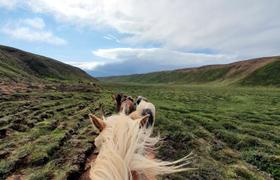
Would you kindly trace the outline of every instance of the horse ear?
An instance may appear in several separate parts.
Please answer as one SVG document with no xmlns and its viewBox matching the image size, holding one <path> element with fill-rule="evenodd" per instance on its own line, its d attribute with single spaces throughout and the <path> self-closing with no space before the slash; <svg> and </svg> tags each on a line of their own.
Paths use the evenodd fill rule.
<svg viewBox="0 0 280 180">
<path fill-rule="evenodd" d="M 116 96 L 117 95 L 113 94 L 111 96 L 113 101 L 114 100 L 115 101 L 116 100 Z"/>
<path fill-rule="evenodd" d="M 130 101 L 134 102 L 133 98 L 130 96 L 128 96 L 127 99 L 132 100 Z"/>
<path fill-rule="evenodd" d="M 148 121 L 150 116 L 149 114 L 148 114 L 144 116 L 139 119 L 138 118 L 138 123 L 139 121 L 142 128 Z"/>
<path fill-rule="evenodd" d="M 100 132 L 104 129 L 106 125 L 105 124 L 103 120 L 92 114 L 89 114 L 89 117 L 94 126 L 98 128 Z"/>
<path fill-rule="evenodd" d="M 139 95 L 136 99 L 136 104 L 139 105 L 142 99 L 141 95 L 140 97 Z"/>
<path fill-rule="evenodd" d="M 138 120 L 139 116 L 138 112 L 136 111 L 132 112 L 129 114 L 129 117 L 133 120 Z"/>
</svg>

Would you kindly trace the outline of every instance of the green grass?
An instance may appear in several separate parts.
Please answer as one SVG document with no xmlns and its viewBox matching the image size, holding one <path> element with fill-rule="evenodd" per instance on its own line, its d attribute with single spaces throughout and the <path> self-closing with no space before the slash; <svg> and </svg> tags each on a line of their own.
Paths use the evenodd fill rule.
<svg viewBox="0 0 280 180">
<path fill-rule="evenodd" d="M 100 80 L 109 82 L 114 83 L 124 83 L 128 82 L 132 83 L 153 84 L 172 84 L 191 85 L 189 84 L 198 85 L 220 85 L 255 86 L 273 86 L 280 87 L 280 56 L 276 57 L 271 57 L 248 60 L 249 61 L 242 61 L 230 64 L 221 65 L 217 65 L 203 66 L 202 67 L 168 71 L 164 71 L 142 74 L 135 74 L 131 75 L 121 76 L 106 77 L 100 78 Z"/>
<path fill-rule="evenodd" d="M 114 77 L 104 78 L 104 80 L 111 82 L 126 82 L 145 83 L 151 83 L 149 84 L 157 83 L 161 84 L 161 83 L 182 84 L 189 83 L 193 83 L 197 84 L 216 81 L 221 81 L 221 79 L 229 70 L 229 68 L 223 67 L 219 67 L 212 69 L 208 69 L 191 72 L 169 71 L 158 72 L 145 74 L 130 75 L 126 76 Z"/>
<path fill-rule="evenodd" d="M 275 179 L 280 179 L 279 165 L 280 161 L 280 90 L 275 88 L 251 88 L 239 87 L 155 85 L 104 84 L 101 92 L 62 92 L 56 91 L 21 93 L 10 95 L 0 96 L 0 129 L 1 135 L 0 142 L 0 177 L 5 177 L 15 174 L 20 174 L 26 179 L 64 179 L 77 177 L 83 170 L 86 159 L 94 149 L 93 143 L 96 136 L 96 131 L 89 122 L 86 114 L 98 107 L 100 103 L 104 104 L 106 114 L 110 115 L 115 110 L 111 97 L 112 93 L 121 92 L 134 96 L 143 95 L 154 103 L 157 109 L 156 116 L 155 133 L 159 132 L 164 139 L 158 153 L 158 157 L 165 160 L 175 160 L 191 152 L 195 154 L 191 166 L 197 170 L 166 176 L 171 179 L 267 179 L 271 176 Z"/>
<path fill-rule="evenodd" d="M 105 84 L 107 88 L 111 89 L 115 92 L 123 92 L 134 96 L 141 95 L 146 97 L 155 104 L 157 109 L 156 116 L 156 127 L 155 131 L 159 131 L 161 136 L 165 137 L 165 142 L 160 149 L 160 157 L 166 159 L 175 159 L 187 154 L 192 151 L 197 155 L 191 166 L 199 168 L 196 171 L 169 176 L 173 179 L 192 179 L 196 178 L 207 179 L 267 179 L 269 174 L 276 179 L 280 179 L 280 144 L 279 140 L 280 134 L 280 90 L 275 88 L 255 88 L 196 86 L 174 86 L 144 85 Z"/>
<path fill-rule="evenodd" d="M 280 61 L 276 61 L 274 62 L 269 64 L 261 68 L 254 72 L 243 80 L 242 84 L 251 85 L 257 85 L 268 86 L 268 85 L 272 86 L 274 85 L 279 87 L 280 85 Z"/>
<path fill-rule="evenodd" d="M 75 83 L 79 82 L 96 83 L 96 79 L 92 77 L 85 72 L 80 69 L 47 57 L 41 56 L 10 47 L 0 45 L 0 77 L 1 81 L 3 80 L 7 81 L 26 82 L 41 82 L 42 80 L 46 82 L 66 82 Z"/>
<path fill-rule="evenodd" d="M 96 135 L 95 130 L 88 121 L 87 114 L 95 109 L 100 104 L 99 100 L 103 95 L 99 93 L 91 92 L 34 92 L 32 93 L 19 93 L 15 95 L 7 95 L 4 101 L 0 101 L 1 112 L 0 117 L 0 129 L 2 132 L 6 131 L 5 135 L 0 140 L 0 175 L 1 179 L 13 174 L 22 174 L 27 179 L 39 179 L 51 177 L 63 179 L 70 177 L 81 171 L 86 160 L 86 156 L 94 150 L 93 142 Z"/>
</svg>

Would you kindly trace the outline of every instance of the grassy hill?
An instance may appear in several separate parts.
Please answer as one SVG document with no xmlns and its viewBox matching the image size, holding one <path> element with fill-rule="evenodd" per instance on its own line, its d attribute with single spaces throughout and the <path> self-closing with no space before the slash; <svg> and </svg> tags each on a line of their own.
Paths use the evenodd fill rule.
<svg viewBox="0 0 280 180">
<path fill-rule="evenodd" d="M 280 60 L 273 62 L 266 65 L 265 66 L 258 69 L 245 78 L 244 78 L 242 82 L 243 84 L 254 85 L 275 85 L 279 86 L 280 84 Z"/>
<path fill-rule="evenodd" d="M 17 49 L 5 46 L 0 46 L 0 81 L 27 82 L 40 82 L 44 81 L 55 82 L 96 82 L 97 80 L 89 75 L 85 72 L 80 69 L 46 57 L 30 53 Z"/>
<path fill-rule="evenodd" d="M 204 66 L 196 68 L 192 68 L 180 69 L 172 71 L 168 71 L 156 72 L 144 74 L 137 74 L 125 76 L 121 76 L 109 77 L 100 78 L 100 80 L 111 82 L 123 82 L 146 83 L 159 83 L 182 84 L 203 84 L 207 83 L 222 84 L 230 84 L 253 85 L 265 85 L 280 86 L 280 57 L 278 56 L 276 57 L 267 57 L 237 62 L 229 64 L 221 65 L 212 65 Z"/>
</svg>

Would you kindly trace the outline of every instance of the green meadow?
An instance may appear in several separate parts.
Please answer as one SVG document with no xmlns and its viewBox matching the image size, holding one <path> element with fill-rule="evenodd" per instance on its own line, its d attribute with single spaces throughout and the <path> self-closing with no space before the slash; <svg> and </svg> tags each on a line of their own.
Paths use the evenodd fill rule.
<svg viewBox="0 0 280 180">
<path fill-rule="evenodd" d="M 35 91 L 28 93 L 18 93 L 10 95 L 0 95 L 0 179 L 4 179 L 12 175 L 19 175 L 27 179 L 77 179 L 83 171 L 87 157 L 94 151 L 93 141 L 99 132 L 89 123 L 87 113 L 96 111 L 100 104 L 104 105 L 105 115 L 114 114 L 114 106 L 111 95 L 118 92 L 126 93 L 134 97 L 141 95 L 147 97 L 157 107 L 155 129 L 155 135 L 159 134 L 163 138 L 158 150 L 158 157 L 165 160 L 174 160 L 192 152 L 192 162 L 190 166 L 195 170 L 164 177 L 169 179 L 280 179 L 280 89 L 274 88 L 259 88 L 207 86 L 183 86 L 120 84 L 107 83 L 102 85 L 100 92 L 89 92 Z"/>
<path fill-rule="evenodd" d="M 114 92 L 123 92 L 134 96 L 141 95 L 146 97 L 155 104 L 157 110 L 156 114 L 155 133 L 159 132 L 164 140 L 159 150 L 159 158 L 173 160 L 192 152 L 194 153 L 192 164 L 189 166 L 197 168 L 196 170 L 171 176 L 171 179 L 267 179 L 271 178 L 280 179 L 280 89 L 266 88 L 223 87 L 199 86 L 171 86 L 149 85 L 145 86 L 141 85 L 129 85 L 107 84 L 106 87 Z"/>
</svg>

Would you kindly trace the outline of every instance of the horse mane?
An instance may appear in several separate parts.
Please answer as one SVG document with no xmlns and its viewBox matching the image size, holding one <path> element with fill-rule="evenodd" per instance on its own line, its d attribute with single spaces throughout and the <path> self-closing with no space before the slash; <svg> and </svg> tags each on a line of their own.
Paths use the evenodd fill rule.
<svg viewBox="0 0 280 180">
<path fill-rule="evenodd" d="M 90 172 L 90 178 L 96 180 L 112 179 L 121 180 L 133 180 L 132 172 L 136 172 L 139 179 L 150 179 L 156 176 L 189 170 L 190 169 L 185 167 L 189 162 L 189 156 L 183 157 L 183 158 L 173 162 L 166 161 L 162 161 L 158 159 L 153 159 L 149 158 L 149 154 L 153 151 L 155 146 L 160 140 L 159 136 L 155 137 L 151 136 L 152 132 L 152 128 L 140 128 L 140 122 L 136 120 L 132 120 L 130 117 L 123 114 L 119 114 L 108 117 L 105 121 L 106 126 L 97 138 L 95 144 L 100 150 L 95 162 L 92 162 Z"/>
</svg>

